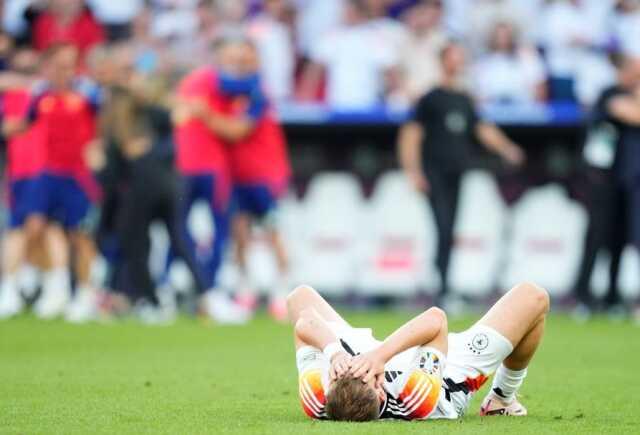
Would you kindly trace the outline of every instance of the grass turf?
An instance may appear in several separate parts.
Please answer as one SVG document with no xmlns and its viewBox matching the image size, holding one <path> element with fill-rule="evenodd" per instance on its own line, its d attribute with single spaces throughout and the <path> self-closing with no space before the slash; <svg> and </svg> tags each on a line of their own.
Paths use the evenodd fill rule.
<svg viewBox="0 0 640 435">
<path fill-rule="evenodd" d="M 612 324 L 600 319 L 586 325 L 578 325 L 561 316 L 553 316 L 548 323 L 547 336 L 533 364 L 521 393 L 531 415 L 524 419 L 493 418 L 484 420 L 476 416 L 484 390 L 475 399 L 468 416 L 459 421 L 403 422 L 384 422 L 357 424 L 311 421 L 302 413 L 297 396 L 297 381 L 290 329 L 260 317 L 247 327 L 225 327 L 205 326 L 195 320 L 182 319 L 175 326 L 152 328 L 129 322 L 107 325 L 72 326 L 59 322 L 40 322 L 28 316 L 0 323 L 0 433 L 20 434 L 153 433 L 188 434 L 217 433 L 377 433 L 436 433 L 477 434 L 513 433 L 530 434 L 640 433 L 638 418 L 640 406 L 635 374 L 640 360 L 639 330 L 628 323 Z M 356 325 L 373 325 L 378 337 L 388 332 L 410 316 L 397 313 L 371 313 L 347 316 Z M 451 330 L 458 330 L 468 325 L 472 319 L 450 322 Z"/>
</svg>

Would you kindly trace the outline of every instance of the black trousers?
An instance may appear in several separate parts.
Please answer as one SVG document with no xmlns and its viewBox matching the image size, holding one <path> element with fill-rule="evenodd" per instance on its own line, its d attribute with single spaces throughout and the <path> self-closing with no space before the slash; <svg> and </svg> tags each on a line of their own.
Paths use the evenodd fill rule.
<svg viewBox="0 0 640 435">
<path fill-rule="evenodd" d="M 195 259 L 188 248 L 182 230 L 179 200 L 179 188 L 177 180 L 171 169 L 149 157 L 143 157 L 131 164 L 131 180 L 123 197 L 118 222 L 118 232 L 123 264 L 123 272 L 130 287 L 130 296 L 133 301 L 145 299 L 153 303 L 158 303 L 155 292 L 156 286 L 151 275 L 148 264 L 151 246 L 149 227 L 156 221 L 161 221 L 167 228 L 173 250 L 177 256 L 183 259 L 191 272 L 199 292 L 205 292 L 205 283 L 201 276 Z"/>
<path fill-rule="evenodd" d="M 430 184 L 430 200 L 438 233 L 438 238 L 436 260 L 436 266 L 441 276 L 441 296 L 445 295 L 449 292 L 448 283 L 448 273 L 452 248 L 454 243 L 454 230 L 456 214 L 457 214 L 462 173 L 456 172 L 443 172 L 435 170 L 429 170 L 426 174 Z"/>
<path fill-rule="evenodd" d="M 599 252 L 604 250 L 609 252 L 611 259 L 609 274 L 609 286 L 604 302 L 607 306 L 618 304 L 621 300 L 618 287 L 618 277 L 621 256 L 625 246 L 630 240 L 629 230 L 633 211 L 630 207 L 632 202 L 631 191 L 618 182 L 614 173 L 610 170 L 590 169 L 587 175 L 589 189 L 588 208 L 589 222 L 585 240 L 585 248 L 574 291 L 575 295 L 580 302 L 591 306 L 594 302 L 590 289 L 590 282 L 596 259 Z"/>
</svg>

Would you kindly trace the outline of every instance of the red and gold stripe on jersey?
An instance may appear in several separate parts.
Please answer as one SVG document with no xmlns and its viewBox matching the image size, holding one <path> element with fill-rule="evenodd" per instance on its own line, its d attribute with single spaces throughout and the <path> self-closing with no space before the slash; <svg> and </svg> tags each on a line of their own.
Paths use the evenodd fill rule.
<svg viewBox="0 0 640 435">
<path fill-rule="evenodd" d="M 437 404 L 442 386 L 441 380 L 437 377 L 419 370 L 415 370 L 410 375 L 403 389 L 398 398 L 405 418 L 410 419 L 424 419 L 428 417 L 435 408 Z"/>
<path fill-rule="evenodd" d="M 316 370 L 311 370 L 304 373 L 299 377 L 299 394 L 304 412 L 310 417 L 316 419 L 321 419 L 326 418 L 325 407 L 326 400 L 324 390 L 322 383 L 322 377 L 320 369 Z"/>
</svg>

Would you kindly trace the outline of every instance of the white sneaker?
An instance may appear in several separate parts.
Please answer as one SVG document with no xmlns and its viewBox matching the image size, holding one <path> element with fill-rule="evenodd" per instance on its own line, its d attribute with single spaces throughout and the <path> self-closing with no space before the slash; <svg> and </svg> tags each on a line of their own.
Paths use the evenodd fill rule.
<svg viewBox="0 0 640 435">
<path fill-rule="evenodd" d="M 175 311 L 170 309 L 154 305 L 146 301 L 137 302 L 133 309 L 134 313 L 141 323 L 151 326 L 167 326 L 171 324 L 175 321 Z"/>
<path fill-rule="evenodd" d="M 590 307 L 585 304 L 580 303 L 571 311 L 571 316 L 575 322 L 583 324 L 589 321 L 593 317 L 593 313 Z"/>
<path fill-rule="evenodd" d="M 99 312 L 99 295 L 97 291 L 89 289 L 82 290 L 79 290 L 74 298 L 65 311 L 65 320 L 71 323 L 85 323 L 97 319 Z"/>
<path fill-rule="evenodd" d="M 509 404 L 505 403 L 502 399 L 492 392 L 484 399 L 480 409 L 480 416 L 527 416 L 527 410 L 523 405 L 519 403 L 517 399 Z"/>
<path fill-rule="evenodd" d="M 23 311 L 24 307 L 24 302 L 19 293 L 15 288 L 10 288 L 7 286 L 5 286 L 0 295 L 0 319 L 6 319 L 15 316 L 19 314 Z"/>
<path fill-rule="evenodd" d="M 206 314 L 211 318 L 218 323 L 236 325 L 245 324 L 251 319 L 251 313 L 247 310 L 234 302 L 228 296 L 217 290 L 210 290 L 203 297 L 203 307 Z"/>
<path fill-rule="evenodd" d="M 70 293 L 68 288 L 53 286 L 45 286 L 42 294 L 34 306 L 34 312 L 36 316 L 42 319 L 51 319 L 63 314 L 70 299 Z"/>
</svg>

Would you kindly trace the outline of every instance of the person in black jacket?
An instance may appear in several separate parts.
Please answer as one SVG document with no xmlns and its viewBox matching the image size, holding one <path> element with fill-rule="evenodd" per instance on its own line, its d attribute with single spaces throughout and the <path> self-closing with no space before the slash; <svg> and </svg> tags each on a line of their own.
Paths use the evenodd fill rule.
<svg viewBox="0 0 640 435">
<path fill-rule="evenodd" d="M 590 291 L 590 279 L 598 253 L 604 250 L 608 251 L 610 258 L 608 291 L 603 301 L 605 307 L 613 313 L 622 312 L 618 283 L 618 276 L 621 254 L 628 243 L 640 246 L 640 157 L 640 60 L 615 55 L 613 59 L 618 71 L 617 83 L 603 91 L 592 110 L 584 152 L 588 193 L 589 224 L 586 236 L 584 253 L 574 292 L 578 302 L 575 313 L 579 318 L 586 318 L 597 305 Z"/>
<path fill-rule="evenodd" d="M 417 103 L 413 116 L 401 129 L 398 142 L 400 165 L 416 189 L 430 196 L 438 233 L 438 243 L 436 263 L 442 279 L 440 298 L 448 294 L 448 271 L 461 179 L 470 162 L 475 145 L 477 141 L 512 165 L 521 165 L 525 159 L 524 152 L 494 125 L 479 118 L 472 99 L 464 90 L 462 84 L 466 55 L 464 47 L 456 42 L 449 42 L 441 52 L 442 79 L 439 85 L 422 97 Z"/>
</svg>

